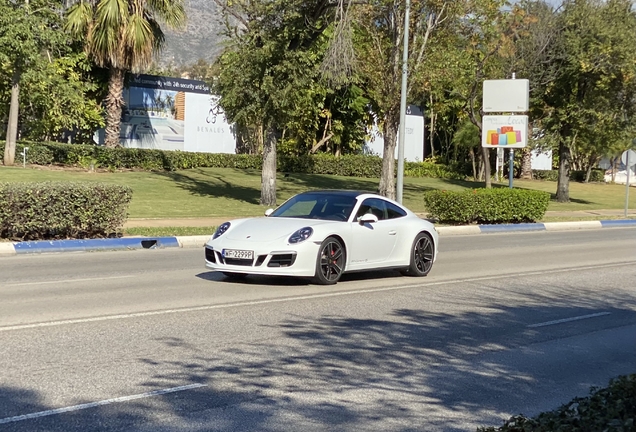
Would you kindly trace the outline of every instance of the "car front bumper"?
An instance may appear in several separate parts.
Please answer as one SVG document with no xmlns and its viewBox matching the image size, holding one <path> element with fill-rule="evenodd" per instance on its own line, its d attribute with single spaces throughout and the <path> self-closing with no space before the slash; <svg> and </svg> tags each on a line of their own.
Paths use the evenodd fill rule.
<svg viewBox="0 0 636 432">
<path fill-rule="evenodd" d="M 261 275 L 308 277 L 315 276 L 317 257 L 320 243 L 308 241 L 299 244 L 285 245 L 281 248 L 268 244 L 256 245 L 252 243 L 230 242 L 213 242 L 206 243 L 205 250 L 205 266 L 214 271 Z M 223 249 L 231 249 L 252 250 L 254 254 L 253 260 L 237 260 L 223 257 Z"/>
</svg>

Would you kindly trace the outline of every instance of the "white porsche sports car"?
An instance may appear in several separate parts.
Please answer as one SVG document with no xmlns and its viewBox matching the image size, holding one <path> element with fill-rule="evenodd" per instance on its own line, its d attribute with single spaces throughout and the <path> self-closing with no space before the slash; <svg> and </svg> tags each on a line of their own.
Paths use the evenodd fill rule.
<svg viewBox="0 0 636 432">
<path fill-rule="evenodd" d="M 305 277 L 310 277 L 320 284 L 335 284 L 345 272 L 364 271 L 395 268 L 408 275 L 425 276 L 429 273 L 437 256 L 438 235 L 432 223 L 422 219 L 398 203 L 376 194 L 355 191 L 328 190 L 304 192 L 294 196 L 274 210 L 268 209 L 263 217 L 234 220 L 221 224 L 205 246 L 206 267 L 221 272 L 232 278 L 240 278 L 250 274 Z"/>
</svg>

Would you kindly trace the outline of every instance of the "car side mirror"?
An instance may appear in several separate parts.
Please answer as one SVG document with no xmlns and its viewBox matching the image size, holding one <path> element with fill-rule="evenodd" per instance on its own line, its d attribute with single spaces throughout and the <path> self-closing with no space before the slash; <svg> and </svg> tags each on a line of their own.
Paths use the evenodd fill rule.
<svg viewBox="0 0 636 432">
<path fill-rule="evenodd" d="M 365 214 L 364 214 L 358 218 L 358 222 L 361 224 L 371 223 L 375 223 L 379 221 L 378 220 L 377 216 L 371 213 L 367 213 Z"/>
<path fill-rule="evenodd" d="M 273 213 L 274 209 L 270 208 L 269 208 L 265 211 L 264 215 L 267 217 L 271 215 Z"/>
</svg>

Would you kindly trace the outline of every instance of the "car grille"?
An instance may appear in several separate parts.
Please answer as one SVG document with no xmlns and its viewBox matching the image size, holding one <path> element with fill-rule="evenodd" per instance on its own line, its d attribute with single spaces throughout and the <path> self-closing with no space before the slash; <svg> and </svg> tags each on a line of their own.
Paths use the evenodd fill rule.
<svg viewBox="0 0 636 432">
<path fill-rule="evenodd" d="M 265 260 L 267 257 L 267 255 L 259 255 L 254 265 L 254 266 L 258 266 L 262 265 Z"/>
<path fill-rule="evenodd" d="M 206 247 L 205 250 L 205 258 L 208 262 L 215 263 L 216 263 L 216 259 L 214 251 L 211 249 Z"/>
<path fill-rule="evenodd" d="M 253 264 L 253 260 L 241 259 L 225 258 L 223 262 L 227 265 L 246 266 L 252 266 Z"/>
<path fill-rule="evenodd" d="M 277 254 L 273 255 L 268 264 L 268 267 L 287 267 L 292 266 L 296 258 L 296 254 Z"/>
<path fill-rule="evenodd" d="M 257 267 L 262 265 L 268 256 L 267 254 L 257 256 L 256 260 L 235 259 L 231 258 L 224 258 L 219 252 L 207 247 L 205 249 L 205 258 L 208 262 L 215 263 L 219 263 L 227 265 L 245 266 L 248 267 L 253 266 Z M 267 265 L 269 267 L 288 267 L 293 265 L 296 258 L 296 254 L 290 254 L 277 254 L 273 255 Z"/>
</svg>

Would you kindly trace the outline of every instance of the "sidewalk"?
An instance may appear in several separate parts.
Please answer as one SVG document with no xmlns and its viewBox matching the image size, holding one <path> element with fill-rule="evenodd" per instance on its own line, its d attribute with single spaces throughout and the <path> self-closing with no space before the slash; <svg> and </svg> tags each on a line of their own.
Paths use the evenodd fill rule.
<svg viewBox="0 0 636 432">
<path fill-rule="evenodd" d="M 225 217 L 189 218 L 152 219 L 148 218 L 130 219 L 125 223 L 124 228 L 147 227 L 213 227 L 229 220 L 241 218 L 240 216 L 229 216 Z M 592 210 L 570 211 L 547 211 L 545 217 L 548 220 L 555 218 L 588 219 L 586 220 L 595 219 L 600 220 L 609 217 L 616 218 L 620 218 L 624 217 L 624 210 L 615 210 Z M 630 209 L 627 216 L 631 218 L 636 218 L 636 209 Z M 419 213 L 418 216 L 425 217 L 425 213 Z"/>
</svg>

